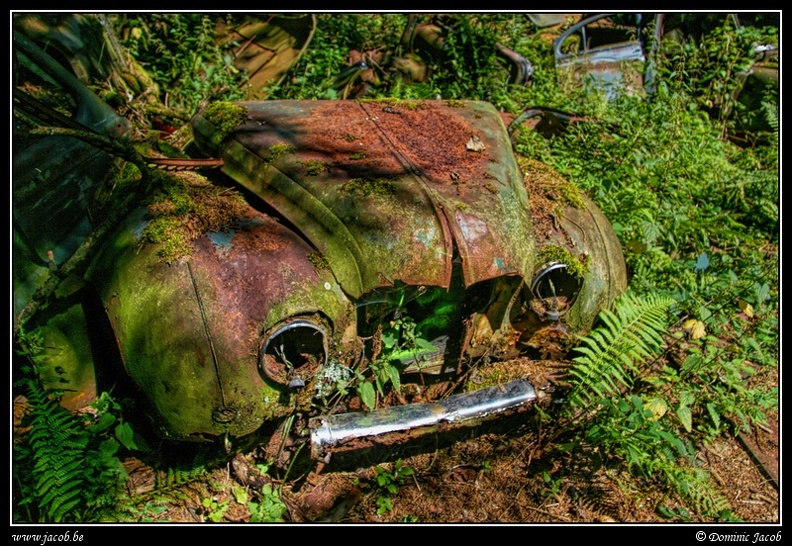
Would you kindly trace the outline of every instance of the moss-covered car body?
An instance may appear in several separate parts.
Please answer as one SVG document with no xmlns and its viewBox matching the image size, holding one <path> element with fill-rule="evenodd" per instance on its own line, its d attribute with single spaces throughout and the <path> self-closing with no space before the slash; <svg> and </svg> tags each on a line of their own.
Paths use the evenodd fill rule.
<svg viewBox="0 0 792 546">
<path fill-rule="evenodd" d="M 626 267 L 616 234 L 595 204 L 543 164 L 517 159 L 501 116 L 490 103 L 476 101 L 266 101 L 213 104 L 192 119 L 194 143 L 203 156 L 222 159 L 222 171 L 209 177 L 184 172 L 166 183 L 168 188 L 122 219 L 83 274 L 58 289 L 62 298 L 34 323 L 71 406 L 83 405 L 106 381 L 131 380 L 160 435 L 177 441 L 246 438 L 266 425 L 301 416 L 307 426 L 292 433 L 311 435 L 316 458 L 349 441 L 364 446 L 363 438 L 478 421 L 530 407 L 537 395 L 514 359 L 548 359 L 562 354 L 627 287 Z M 41 176 L 30 182 L 27 145 L 18 149 L 13 187 L 37 186 L 14 201 L 14 274 L 15 316 L 50 270 L 45 248 L 59 248 L 63 241 L 43 241 L 31 227 L 45 220 L 35 203 L 52 199 Z M 88 200 L 73 200 L 73 216 L 92 222 Z M 89 191 L 100 185 L 99 174 L 87 187 L 75 178 L 65 184 Z M 110 360 L 120 363 L 118 372 L 107 371 Z M 486 369 L 497 364 L 499 372 L 487 375 Z"/>
</svg>

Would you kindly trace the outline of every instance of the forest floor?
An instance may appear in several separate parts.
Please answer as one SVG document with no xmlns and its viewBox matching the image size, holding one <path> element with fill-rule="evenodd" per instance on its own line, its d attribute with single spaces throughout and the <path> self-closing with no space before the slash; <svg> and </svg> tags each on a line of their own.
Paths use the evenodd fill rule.
<svg viewBox="0 0 792 546">
<path fill-rule="evenodd" d="M 239 501 L 239 490 L 250 491 L 249 499 L 267 484 L 279 488 L 286 507 L 282 520 L 297 523 L 526 523 L 642 523 L 715 522 L 690 518 L 682 504 L 650 480 L 636 478 L 625 471 L 625 465 L 616 467 L 550 449 L 543 453 L 542 433 L 529 425 L 510 432 L 484 434 L 443 448 L 376 464 L 359 464 L 352 470 L 340 470 L 317 462 L 303 468 L 299 477 L 275 483 L 269 475 L 260 473 L 261 450 L 238 454 L 224 466 L 217 467 L 201 479 L 184 483 L 178 496 L 171 495 L 152 521 L 183 523 L 252 521 L 249 505 Z M 697 461 L 709 474 L 712 485 L 727 502 L 732 521 L 755 523 L 780 523 L 779 466 L 779 420 L 777 412 L 769 414 L 766 424 L 755 426 L 751 434 L 724 435 L 707 445 L 698 446 Z M 146 489 L 151 486 L 151 469 L 129 460 L 130 486 Z M 205 498 L 214 500 L 211 510 L 204 505 Z M 392 493 L 385 486 L 393 484 Z"/>
</svg>

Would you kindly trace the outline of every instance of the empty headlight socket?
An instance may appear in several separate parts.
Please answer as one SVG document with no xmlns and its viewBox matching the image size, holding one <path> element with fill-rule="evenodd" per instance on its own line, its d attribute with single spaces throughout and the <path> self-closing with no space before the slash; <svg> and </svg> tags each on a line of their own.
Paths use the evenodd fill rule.
<svg viewBox="0 0 792 546">
<path fill-rule="evenodd" d="M 532 308 L 537 315 L 552 321 L 557 321 L 570 309 L 579 293 L 582 286 L 582 279 L 576 275 L 570 273 L 568 265 L 557 260 L 543 265 L 535 275 L 531 285 L 531 292 L 534 298 Z"/>
</svg>

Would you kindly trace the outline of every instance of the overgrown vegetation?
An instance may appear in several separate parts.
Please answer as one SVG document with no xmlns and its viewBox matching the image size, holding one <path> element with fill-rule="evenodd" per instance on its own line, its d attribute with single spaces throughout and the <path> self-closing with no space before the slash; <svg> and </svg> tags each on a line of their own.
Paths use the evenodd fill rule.
<svg viewBox="0 0 792 546">
<path fill-rule="evenodd" d="M 779 366 L 779 125 L 777 92 L 761 97 L 762 108 L 750 116 L 763 116 L 772 129 L 764 133 L 762 146 L 740 148 L 728 140 L 745 105 L 733 100 L 742 72 L 751 64 L 753 43 L 778 41 L 777 26 L 736 28 L 728 23 L 660 51 L 657 91 L 651 96 L 624 94 L 611 102 L 587 88 L 560 87 L 555 78 L 550 39 L 520 14 L 458 14 L 441 18 L 447 34 L 443 51 L 429 62 L 433 69 L 425 81 L 411 84 L 379 65 L 367 98 L 488 100 L 513 117 L 536 105 L 580 114 L 585 120 L 550 138 L 524 127 L 514 132 L 515 148 L 524 157 L 546 163 L 595 200 L 612 223 L 622 243 L 630 272 L 630 291 L 581 343 L 574 354 L 565 406 L 540 413 L 543 425 L 553 432 L 544 457 L 573 457 L 600 465 L 623 466 L 635 477 L 676 496 L 685 508 L 656 507 L 659 516 L 705 521 L 734 519 L 729 506 L 710 481 L 694 454 L 714 439 L 764 423 L 768 412 L 778 410 L 778 393 L 762 380 Z M 135 449 L 131 434 L 111 404 L 100 410 L 92 424 L 59 409 L 56 395 L 29 378 L 22 384 L 31 404 L 29 442 L 14 447 L 19 520 L 49 522 L 98 520 L 111 513 L 125 475 L 117 457 L 122 449 Z M 230 56 L 212 43 L 213 14 L 117 15 L 116 20 L 123 43 L 167 92 L 170 108 L 184 111 L 184 120 L 209 101 L 240 99 L 243 75 L 233 68 Z M 384 50 L 403 55 L 400 37 L 408 17 L 403 14 L 320 14 L 313 43 L 270 99 L 336 99 L 335 78 L 346 65 L 350 51 Z M 420 326 L 404 314 L 381 334 L 386 355 L 436 349 Z M 374 381 L 360 375 L 355 379 L 361 399 L 371 408 L 388 384 L 399 389 L 396 370 L 385 357 L 371 364 Z M 508 84 L 508 71 L 495 55 L 496 40 L 530 59 L 535 69 L 530 86 Z M 256 521 L 280 521 L 285 510 L 273 488 L 253 500 L 235 491 Z M 397 485 L 413 471 L 399 462 L 392 471 L 378 470 L 378 509 L 387 512 Z M 206 518 L 219 521 L 227 507 L 207 496 L 204 506 Z M 165 187 L 169 211 L 181 213 L 177 194 Z M 543 471 L 549 487 L 564 476 Z M 182 212 L 195 214 L 196 194 Z M 339 380 L 346 385 L 353 379 L 346 369 Z"/>
<path fill-rule="evenodd" d="M 14 491 L 19 509 L 14 516 L 15 521 L 48 523 L 101 521 L 115 512 L 119 498 L 123 495 L 127 476 L 119 457 L 122 452 L 138 451 L 132 427 L 122 418 L 119 404 L 106 392 L 92 406 L 93 412 L 80 415 L 69 412 L 59 404 L 60 392 L 51 385 L 42 383 L 38 378 L 44 373 L 41 339 L 33 333 L 22 336 L 24 353 L 30 357 L 28 364 L 20 370 L 19 388 L 25 393 L 30 409 L 21 424 L 27 429 L 24 442 L 14 442 L 13 457 Z"/>
</svg>

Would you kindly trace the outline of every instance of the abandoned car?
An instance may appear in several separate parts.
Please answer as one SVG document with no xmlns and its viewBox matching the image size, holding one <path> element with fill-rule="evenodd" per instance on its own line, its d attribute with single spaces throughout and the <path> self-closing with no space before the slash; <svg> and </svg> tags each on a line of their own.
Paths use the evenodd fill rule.
<svg viewBox="0 0 792 546">
<path fill-rule="evenodd" d="M 771 13 L 747 13 L 658 13 L 596 14 L 586 15 L 563 32 L 553 43 L 554 62 L 559 75 L 572 81 L 589 83 L 611 101 L 623 92 L 655 94 L 659 58 L 662 50 L 676 51 L 688 40 L 699 40 L 708 33 L 718 28 L 738 29 L 745 24 L 779 27 L 778 18 Z M 763 102 L 773 95 L 777 95 L 779 82 L 779 46 L 772 43 L 754 43 L 752 49 L 753 58 L 749 65 L 736 73 L 736 86 L 728 94 L 707 102 L 710 115 L 724 119 L 732 119 L 734 124 L 728 136 L 735 144 L 744 145 L 757 142 L 763 134 L 773 130 L 765 112 Z"/>
<path fill-rule="evenodd" d="M 547 166 L 516 156 L 501 114 L 487 102 L 448 100 L 295 101 L 261 100 L 210 104 L 192 120 L 191 157 L 213 159 L 218 170 L 163 172 L 149 198 L 114 224 L 82 273 L 62 279 L 54 298 L 27 327 L 42 337 L 46 360 L 67 405 L 80 409 L 109 384 L 130 381 L 159 435 L 172 441 L 236 441 L 266 429 L 310 443 L 313 458 L 326 461 L 332 453 L 473 424 L 530 409 L 539 395 L 525 370 L 526 363 L 560 356 L 626 288 L 627 272 L 619 242 L 607 219 L 592 201 Z M 97 196 L 120 181 L 107 181 L 116 160 L 107 151 L 72 135 L 34 135 L 21 131 L 14 148 L 13 195 L 14 315 L 18 316 L 58 266 L 84 247 L 103 218 L 94 213 Z M 77 105 L 74 121 L 90 132 L 122 139 L 128 124 L 66 70 L 57 69 L 31 41 L 15 34 L 15 48 L 65 88 Z"/>
</svg>

